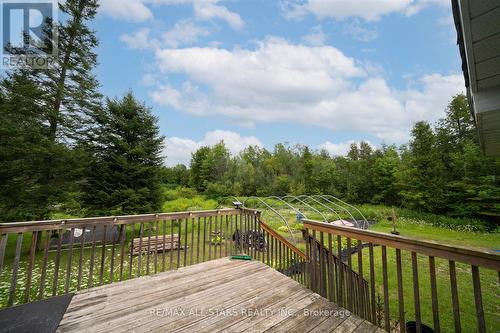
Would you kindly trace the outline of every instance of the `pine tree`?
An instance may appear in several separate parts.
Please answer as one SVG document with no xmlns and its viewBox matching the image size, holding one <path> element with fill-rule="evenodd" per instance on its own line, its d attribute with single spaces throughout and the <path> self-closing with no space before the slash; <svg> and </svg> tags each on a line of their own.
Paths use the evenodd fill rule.
<svg viewBox="0 0 500 333">
<path fill-rule="evenodd" d="M 87 207 L 89 215 L 129 214 L 150 213 L 159 211 L 161 203 L 160 181 L 162 173 L 163 156 L 162 156 L 164 137 L 159 134 L 158 119 L 152 114 L 150 109 L 135 99 L 130 91 L 121 100 L 115 99 L 108 99 L 103 110 L 94 114 L 93 119 L 96 125 L 92 132 L 92 151 L 94 156 L 84 188 L 84 201 Z"/>
<path fill-rule="evenodd" d="M 86 24 L 95 17 L 98 5 L 96 0 L 69 0 L 59 4 L 63 21 L 58 24 L 57 54 L 56 61 L 45 69 L 26 67 L 10 71 L 2 82 L 1 87 L 6 99 L 2 106 L 2 122 L 7 130 L 10 123 L 9 135 L 12 139 L 6 140 L 0 163 L 9 167 L 9 185 L 2 186 L 0 195 L 6 199 L 1 208 L 17 207 L 19 211 L 2 214 L 2 219 L 45 219 L 50 217 L 51 212 L 77 190 L 77 179 L 86 159 L 81 157 L 84 152 L 81 134 L 89 127 L 89 114 L 98 109 L 101 97 L 97 90 L 98 84 L 92 71 L 96 65 L 96 55 L 93 51 L 97 45 L 95 34 Z M 20 184 L 18 196 L 9 192 L 16 182 Z M 18 150 L 22 143 L 26 144 L 23 155 L 13 153 Z M 49 35 L 50 25 L 45 25 L 46 39 Z M 19 200 L 31 203 L 25 209 Z M 23 166 L 15 169 L 16 164 Z M 20 114 L 25 115 L 20 121 Z M 34 132 L 27 136 L 28 131 Z"/>
</svg>

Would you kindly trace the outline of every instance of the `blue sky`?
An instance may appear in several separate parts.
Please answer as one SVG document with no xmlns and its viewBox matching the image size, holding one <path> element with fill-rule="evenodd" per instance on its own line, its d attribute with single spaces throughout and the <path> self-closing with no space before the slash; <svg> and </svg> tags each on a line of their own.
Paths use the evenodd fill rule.
<svg viewBox="0 0 500 333">
<path fill-rule="evenodd" d="M 162 135 L 166 136 L 167 165 L 189 161 L 191 152 L 201 146 L 223 140 L 234 154 L 250 144 L 272 148 L 275 143 L 284 142 L 306 144 L 315 149 L 325 148 L 333 154 L 343 154 L 352 141 L 367 140 L 373 145 L 407 142 L 412 123 L 419 120 L 435 121 L 444 115 L 444 109 L 451 96 L 464 90 L 456 39 L 449 0 L 236 0 L 102 0 L 99 14 L 93 26 L 101 43 L 97 51 L 100 64 L 96 71 L 103 93 L 109 96 L 120 96 L 129 89 L 150 106 L 159 118 Z"/>
</svg>

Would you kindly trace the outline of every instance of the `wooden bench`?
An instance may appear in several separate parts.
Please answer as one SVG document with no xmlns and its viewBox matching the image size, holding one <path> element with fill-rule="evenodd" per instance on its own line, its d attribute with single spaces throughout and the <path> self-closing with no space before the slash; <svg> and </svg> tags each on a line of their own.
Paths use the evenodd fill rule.
<svg viewBox="0 0 500 333">
<path fill-rule="evenodd" d="M 138 255 L 139 252 L 144 253 L 148 253 L 148 247 L 150 253 L 160 252 L 173 250 L 180 249 L 184 248 L 180 245 L 179 236 L 177 233 L 172 235 L 165 235 L 165 243 L 163 240 L 163 235 L 158 235 L 158 238 L 156 240 L 156 236 L 139 238 L 134 238 L 131 244 L 132 249 L 134 255 Z M 142 252 L 140 250 L 142 246 Z"/>
</svg>

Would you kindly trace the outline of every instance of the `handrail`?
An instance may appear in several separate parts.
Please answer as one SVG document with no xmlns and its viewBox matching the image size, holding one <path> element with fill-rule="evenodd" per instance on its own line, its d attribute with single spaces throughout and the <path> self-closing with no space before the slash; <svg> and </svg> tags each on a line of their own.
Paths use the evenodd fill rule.
<svg viewBox="0 0 500 333">
<path fill-rule="evenodd" d="M 279 240 L 292 250 L 292 251 L 300 256 L 305 259 L 306 259 L 306 255 L 294 245 L 290 242 L 284 237 L 278 233 L 268 225 L 261 221 L 259 221 L 261 228 L 263 229 L 271 235 Z"/>
<path fill-rule="evenodd" d="M 46 220 L 22 222 L 0 223 L 0 233 L 10 233 L 32 231 L 37 231 L 50 230 L 56 228 L 64 228 L 79 227 L 80 224 L 90 225 L 97 224 L 127 224 L 139 222 L 153 222 L 159 220 L 166 220 L 190 218 L 206 217 L 223 214 L 232 215 L 237 215 L 241 213 L 241 209 L 231 208 L 225 209 L 194 211 L 163 213 L 134 215 L 112 216 L 101 217 L 79 218 L 68 219 Z"/>
<path fill-rule="evenodd" d="M 440 257 L 446 259 L 458 261 L 499 271 L 500 269 L 500 255 L 491 251 L 482 251 L 453 245 L 446 245 L 430 241 L 424 241 L 412 238 L 373 231 L 334 225 L 322 222 L 310 220 L 302 220 L 306 229 L 321 231 L 359 240 L 415 252 L 430 256 Z"/>
</svg>

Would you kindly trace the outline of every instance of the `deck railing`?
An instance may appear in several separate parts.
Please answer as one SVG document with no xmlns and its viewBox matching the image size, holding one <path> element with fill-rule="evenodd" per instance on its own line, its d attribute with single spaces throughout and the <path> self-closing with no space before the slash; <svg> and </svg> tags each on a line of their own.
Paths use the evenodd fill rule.
<svg viewBox="0 0 500 333">
<path fill-rule="evenodd" d="M 410 312 L 415 322 L 417 332 L 422 332 L 423 319 L 432 320 L 428 325 L 433 326 L 434 332 L 454 330 L 458 332 L 475 331 L 482 332 L 499 330 L 498 301 L 500 273 L 500 255 L 492 252 L 480 251 L 459 247 L 412 239 L 394 235 L 334 225 L 318 221 L 304 220 L 305 234 L 320 243 L 326 256 L 336 250 L 339 258 L 346 256 L 347 265 L 358 272 L 360 278 L 356 280 L 353 275 L 344 275 L 340 270 L 332 279 L 330 274 L 335 271 L 334 261 L 313 259 L 317 252 L 308 250 L 308 255 L 316 265 L 312 265 L 312 276 L 319 276 L 319 289 L 325 288 L 324 295 L 338 295 L 336 301 L 362 317 L 376 324 L 381 324 L 386 331 L 394 330 L 397 325 L 400 332 L 405 332 L 405 322 Z M 490 308 L 486 317 L 483 299 L 482 282 L 487 283 L 486 287 Z M 470 311 L 475 322 L 473 327 L 463 328 L 462 316 L 471 319 Z M 469 308 L 469 300 L 463 297 L 468 287 L 473 289 L 473 305 Z M 461 277 L 468 275 L 471 279 L 469 286 L 457 282 L 457 271 Z M 343 277 L 348 278 L 345 298 L 338 291 L 339 286 L 346 286 L 341 282 Z M 428 296 L 429 308 L 421 308 L 423 296 Z M 369 298 L 364 292 L 356 293 L 354 288 L 359 283 L 358 290 L 369 289 Z M 447 318 L 452 322 L 445 329 L 443 323 Z M 380 258 L 375 257 L 375 248 L 380 250 Z M 391 310 L 396 316 L 391 316 L 390 304 L 398 305 Z M 387 259 L 390 250 L 392 262 Z M 369 278 L 369 287 L 363 282 Z M 383 298 L 378 298 L 379 291 L 383 294 Z M 355 307 L 355 302 L 365 306 Z M 364 256 L 367 246 L 368 257 Z M 452 306 L 441 305 L 450 302 Z M 406 277 L 412 282 L 409 286 Z M 408 304 L 409 299 L 414 304 Z M 389 281 L 394 282 L 391 287 Z"/>
<path fill-rule="evenodd" d="M 250 225 L 257 222 L 257 216 L 255 211 L 243 209 L 220 209 L 216 210 L 122 216 L 12 223 L 0 223 L 0 307 L 9 306 L 83 289 L 174 269 L 241 252 L 242 247 L 248 246 L 241 237 L 234 239 L 236 235 L 245 235 L 244 230 L 250 230 Z"/>
<path fill-rule="evenodd" d="M 260 211 L 255 213 L 257 225 L 255 226 L 259 233 L 262 240 L 261 243 L 265 245 L 262 252 L 255 252 L 260 247 L 253 247 L 249 253 L 253 257 L 272 267 L 302 284 L 306 285 L 306 255 L 288 240 L 261 220 L 260 217 Z"/>
<path fill-rule="evenodd" d="M 308 287 L 324 297 L 346 308 L 352 312 L 363 317 L 367 317 L 370 311 L 369 300 L 369 290 L 368 281 L 353 270 L 350 256 L 347 256 L 348 265 L 338 258 L 343 258 L 342 249 L 337 252 L 337 249 L 333 248 L 332 234 L 327 234 L 326 239 L 321 231 L 318 238 L 314 229 L 311 234 L 304 229 L 304 238 L 306 242 L 307 269 L 309 277 L 308 282 Z"/>
</svg>

